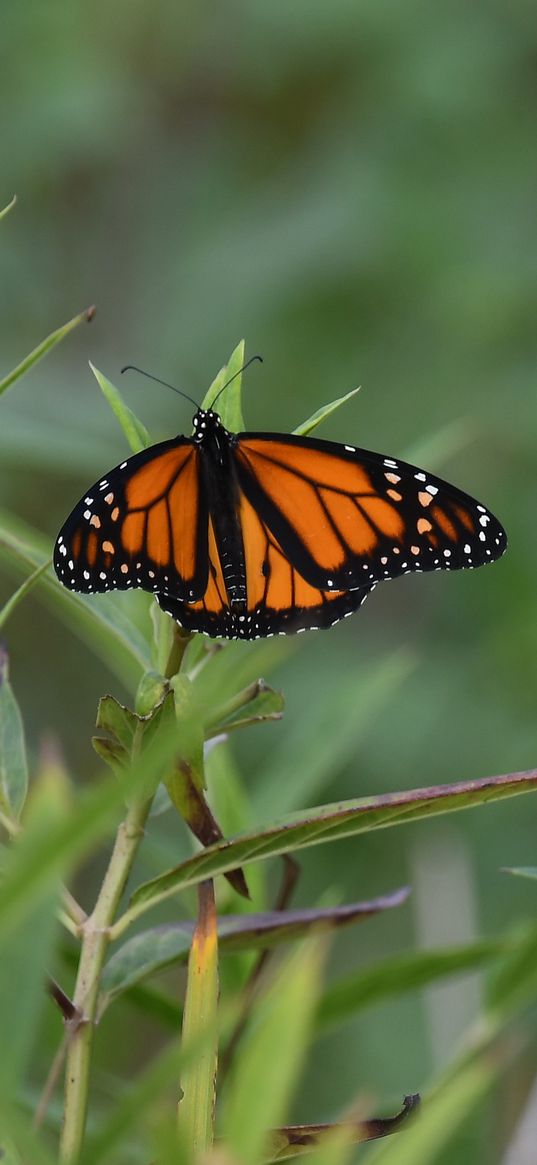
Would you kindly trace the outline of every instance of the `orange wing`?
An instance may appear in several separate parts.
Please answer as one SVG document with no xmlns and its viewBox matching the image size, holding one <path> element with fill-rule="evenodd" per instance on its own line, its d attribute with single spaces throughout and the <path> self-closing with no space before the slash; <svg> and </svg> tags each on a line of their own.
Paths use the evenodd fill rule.
<svg viewBox="0 0 537 1165">
<path fill-rule="evenodd" d="M 277 434 L 244 434 L 232 439 L 237 482 L 235 508 L 242 535 L 245 601 L 234 601 L 228 592 L 216 534 L 212 527 L 209 536 L 210 581 L 205 596 L 195 603 L 182 602 L 170 594 L 157 596 L 161 606 L 186 629 L 229 638 L 254 638 L 329 626 L 358 608 L 379 581 L 414 571 L 471 568 L 498 558 L 507 545 L 503 528 L 486 508 L 453 486 L 409 464 L 371 452 L 317 440 Z"/>
<path fill-rule="evenodd" d="M 241 494 L 238 513 L 242 533 L 246 587 L 246 601 L 234 602 L 228 595 L 213 525 L 209 520 L 209 581 L 203 598 L 193 603 L 180 601 L 170 594 L 158 594 L 157 598 L 162 609 L 171 615 L 185 630 L 204 633 L 214 637 L 253 639 L 328 627 L 357 610 L 375 585 L 371 585 L 350 591 L 329 591 L 310 585 L 287 559 L 282 549 L 247 498 Z"/>
<path fill-rule="evenodd" d="M 506 535 L 500 524 L 485 507 L 450 484 L 410 464 L 367 451 L 317 440 L 276 434 L 242 434 L 236 445 L 235 459 L 241 490 L 288 560 L 306 582 L 322 590 L 347 591 L 413 571 L 472 568 L 497 559 L 506 549 Z"/>
<path fill-rule="evenodd" d="M 455 487 L 407 463 L 353 447 L 282 434 L 229 434 L 214 413 L 200 411 L 194 419 L 195 439 L 179 437 L 146 450 L 125 461 L 94 486 L 74 510 L 57 539 L 53 563 L 62 582 L 71 589 L 89 592 L 138 587 L 154 592 L 161 606 L 186 629 L 231 638 L 253 638 L 328 626 L 357 609 L 378 582 L 412 571 L 472 568 L 500 557 L 507 545 L 504 529 L 486 508 Z"/>
<path fill-rule="evenodd" d="M 193 599 L 204 594 L 208 576 L 207 538 L 207 505 L 200 483 L 199 451 L 190 439 L 180 437 L 151 447 L 123 462 L 93 486 L 68 518 L 57 539 L 54 554 L 54 564 L 59 578 L 71 589 L 88 593 L 137 587 L 156 592 L 170 590 L 177 596 Z"/>
</svg>

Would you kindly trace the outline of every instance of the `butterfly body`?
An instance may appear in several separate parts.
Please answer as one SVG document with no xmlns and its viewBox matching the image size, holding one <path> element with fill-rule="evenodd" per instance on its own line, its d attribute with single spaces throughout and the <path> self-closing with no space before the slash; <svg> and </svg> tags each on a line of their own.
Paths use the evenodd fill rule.
<svg viewBox="0 0 537 1165">
<path fill-rule="evenodd" d="M 179 436 L 133 455 L 95 484 L 70 515 L 57 540 L 53 561 L 59 578 L 68 588 L 89 593 L 140 587 L 155 594 L 162 608 L 186 629 L 219 637 L 248 639 L 329 626 L 356 610 L 379 582 L 409 572 L 471 568 L 499 558 L 507 544 L 502 527 L 485 507 L 453 486 L 409 464 L 348 445 L 278 433 L 229 433 L 214 410 L 197 410 L 192 438 Z"/>
</svg>

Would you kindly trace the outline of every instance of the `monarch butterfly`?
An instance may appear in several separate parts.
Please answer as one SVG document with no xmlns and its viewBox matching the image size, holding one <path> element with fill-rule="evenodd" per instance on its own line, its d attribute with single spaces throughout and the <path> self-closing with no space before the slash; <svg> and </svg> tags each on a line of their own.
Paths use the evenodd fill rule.
<svg viewBox="0 0 537 1165">
<path fill-rule="evenodd" d="M 488 509 L 455 487 L 408 463 L 349 445 L 282 433 L 228 432 L 215 409 L 196 408 L 193 437 L 178 436 L 132 455 L 93 485 L 68 518 L 55 543 L 54 566 L 60 581 L 71 590 L 88 593 L 137 587 L 154 593 L 159 603 L 185 630 L 230 639 L 250 639 L 328 627 L 359 608 L 378 582 L 411 572 L 473 568 L 495 560 L 507 549 L 506 533 Z"/>
</svg>

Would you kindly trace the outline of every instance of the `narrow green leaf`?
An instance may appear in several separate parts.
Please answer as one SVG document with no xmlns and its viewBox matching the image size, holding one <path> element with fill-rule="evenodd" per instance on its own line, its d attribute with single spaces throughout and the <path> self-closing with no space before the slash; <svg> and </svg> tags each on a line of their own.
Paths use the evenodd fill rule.
<svg viewBox="0 0 537 1165">
<path fill-rule="evenodd" d="M 334 907 L 279 911 L 221 916 L 218 921 L 218 938 L 221 952 L 266 949 L 316 933 L 348 926 L 364 920 L 382 911 L 402 905 L 410 892 L 404 887 L 391 894 L 366 902 L 358 902 Z M 187 958 L 195 925 L 190 919 L 177 923 L 164 925 L 148 929 L 129 940 L 114 953 L 105 967 L 102 979 L 102 998 L 101 1011 L 118 995 L 172 964 Z"/>
<path fill-rule="evenodd" d="M 399 998 L 404 992 L 420 989 L 438 980 L 478 969 L 489 964 L 509 950 L 514 941 L 507 937 L 454 948 L 405 952 L 368 967 L 332 984 L 321 997 L 317 1014 L 317 1026 L 322 1031 L 335 1025 L 343 1023 L 362 1010 L 391 997 Z"/>
<path fill-rule="evenodd" d="M 192 1039 L 187 1047 L 176 1039 L 129 1083 L 123 1094 L 115 1100 L 111 1114 L 89 1132 L 87 1146 L 84 1151 L 79 1165 L 99 1165 L 108 1160 L 114 1152 L 119 1150 L 119 1156 L 112 1156 L 113 1162 L 130 1160 L 125 1156 L 125 1143 L 127 1138 L 139 1149 L 141 1139 L 151 1142 L 156 1122 L 160 1123 L 170 1108 L 169 1097 L 179 1100 L 180 1092 L 178 1082 L 181 1074 L 191 1066 L 214 1040 L 214 1029 L 206 1028 L 199 1038 Z M 220 1008 L 219 1029 L 225 1032 L 237 1021 L 238 1015 L 237 1005 L 228 1005 Z M 175 1119 L 172 1137 L 175 1154 L 171 1159 L 175 1165 L 182 1165 L 177 1144 L 177 1123 Z M 154 1160 L 148 1151 L 147 1160 Z"/>
<path fill-rule="evenodd" d="M 19 708 L 9 681 L 9 668 L 7 651 L 0 642 L 0 807 L 10 818 L 18 819 L 26 798 L 28 783 L 28 770 L 23 723 Z"/>
<path fill-rule="evenodd" d="M 126 613 L 120 596 L 101 596 L 96 600 L 93 596 L 78 594 L 68 590 L 60 584 L 53 573 L 45 569 L 50 563 L 49 542 L 29 527 L 5 512 L 0 512 L 0 556 L 14 562 L 17 567 L 43 568 L 43 573 L 38 580 L 38 585 L 54 603 L 60 614 L 93 650 L 97 649 L 109 665 L 122 679 L 126 678 L 124 659 L 118 656 L 118 646 L 129 656 L 129 665 L 133 660 L 145 670 L 149 669 L 151 662 L 148 644 L 136 626 Z M 129 671 L 129 681 L 132 675 Z"/>
<path fill-rule="evenodd" d="M 210 386 L 202 402 L 202 409 L 210 409 L 226 383 L 233 380 L 219 398 L 216 407 L 224 426 L 231 432 L 242 432 L 245 428 L 241 406 L 242 368 L 245 362 L 245 341 L 241 340 L 232 353 L 227 364 L 222 367 Z"/>
<path fill-rule="evenodd" d="M 284 814 L 316 797 L 329 777 L 357 755 L 360 744 L 374 717 L 378 716 L 410 673 L 415 661 L 403 650 L 391 654 L 376 667 L 368 668 L 365 676 L 350 677 L 347 670 L 329 688 L 317 686 L 309 692 L 310 699 L 305 701 L 302 713 L 298 714 L 281 745 L 270 750 L 266 763 L 258 773 L 253 798 L 256 812 L 260 820 L 269 819 L 277 804 L 279 813 Z"/>
<path fill-rule="evenodd" d="M 117 935 L 134 919 L 155 904 L 180 890 L 240 865 L 369 831 L 472 807 L 535 790 L 537 786 L 537 770 L 523 772 L 348 801 L 294 814 L 263 830 L 210 846 L 173 869 L 140 886 L 132 896 L 130 909 L 116 925 Z"/>
<path fill-rule="evenodd" d="M 47 887 L 63 869 L 68 869 L 87 855 L 95 845 L 113 829 L 125 797 L 134 795 L 150 778 L 156 781 L 158 774 L 169 764 L 176 747 L 174 735 L 166 728 L 151 743 L 142 758 L 138 758 L 130 770 L 118 779 L 110 779 L 80 794 L 75 808 L 52 822 L 47 830 L 39 833 L 32 846 L 21 851 L 19 846 L 9 854 L 0 899 L 0 927 L 12 928 L 32 911 L 37 895 Z"/>
<path fill-rule="evenodd" d="M 281 719 L 284 706 L 284 699 L 282 694 L 269 687 L 264 680 L 259 679 L 237 694 L 224 704 L 210 712 L 205 724 L 205 735 L 211 737 L 223 732 L 227 733 L 255 723 Z"/>
<path fill-rule="evenodd" d="M 509 874 L 533 880 L 537 880 L 537 867 L 531 867 L 504 867 L 502 871 Z"/>
<path fill-rule="evenodd" d="M 146 428 L 124 401 L 119 390 L 89 361 L 90 367 L 112 411 L 118 420 L 127 441 L 134 454 L 151 445 L 151 439 Z"/>
<path fill-rule="evenodd" d="M 59 879 L 61 867 L 43 872 L 43 877 L 36 886 L 28 910 L 15 915 L 10 929 L 0 927 L 0 1029 L 2 1033 L 2 1046 L 10 1052 L 0 1057 L 0 1096 L 10 1098 L 18 1094 L 23 1082 L 33 1048 L 39 1017 L 45 1001 L 43 986 L 47 968 L 51 960 L 54 935 L 56 930 L 56 907 L 59 894 Z M 3 897 L 9 894 L 14 871 L 23 869 L 50 830 L 65 820 L 67 810 L 65 777 L 57 764 L 46 763 L 34 784 L 28 810 L 25 815 L 25 829 L 14 839 L 6 860 L 2 891 Z"/>
<path fill-rule="evenodd" d="M 2 1165 L 37 1165 L 58 1165 L 57 1156 L 51 1154 L 44 1143 L 43 1138 L 32 1128 L 27 1111 L 9 1102 L 6 1096 L 0 1096 L 0 1127 L 2 1140 L 1 1145 L 7 1155 L 2 1161 Z"/>
<path fill-rule="evenodd" d="M 76 316 L 67 323 L 50 334 L 18 365 L 0 381 L 0 396 L 4 393 L 10 386 L 40 360 L 57 344 L 65 338 L 68 334 L 82 323 L 91 321 L 95 313 L 95 307 L 90 307 Z"/>
<path fill-rule="evenodd" d="M 35 585 L 44 573 L 51 565 L 51 559 L 47 559 L 44 563 L 36 568 L 24 581 L 11 596 L 6 602 L 0 612 L 0 629 L 3 627 L 15 609 L 25 596 Z"/>
<path fill-rule="evenodd" d="M 17 202 L 17 197 L 18 196 L 14 195 L 10 202 L 0 211 L 0 220 L 4 218 L 15 206 Z"/>
<path fill-rule="evenodd" d="M 335 412 L 340 407 L 357 394 L 360 390 L 360 386 L 353 389 L 344 395 L 321 407 L 312 414 L 308 419 L 303 422 L 293 430 L 294 435 L 306 436 L 311 434 L 324 420 Z"/>
<path fill-rule="evenodd" d="M 202 1051 L 183 1072 L 181 1082 L 183 1093 L 178 1112 L 178 1125 L 180 1140 L 190 1151 L 193 1160 L 199 1160 L 211 1149 L 214 1139 L 215 1093 L 218 1052 L 217 1008 L 218 1004 L 218 953 L 217 920 L 213 883 L 209 881 L 199 887 L 199 912 L 190 950 L 182 1035 L 183 1043 L 187 1049 L 207 1032 L 208 1040 Z"/>
<path fill-rule="evenodd" d="M 240 1055 L 232 1068 L 222 1123 L 223 1138 L 241 1165 L 256 1165 L 266 1159 L 266 1144 L 269 1130 L 281 1125 L 286 1114 L 306 1055 L 310 1030 L 320 983 L 323 950 L 318 941 L 310 940 L 283 962 L 258 998 L 241 1044 Z"/>
<path fill-rule="evenodd" d="M 489 1015 L 494 1017 L 496 1023 L 507 1022 L 512 1016 L 531 1004 L 537 996 L 537 927 L 532 926 L 529 930 L 521 935 L 519 940 L 500 963 L 489 984 L 487 995 L 487 1008 Z"/>
<path fill-rule="evenodd" d="M 130 1081 L 127 1090 L 115 1103 L 111 1114 L 98 1129 L 89 1134 L 87 1147 L 82 1156 L 81 1165 L 98 1165 L 107 1160 L 116 1149 L 125 1152 L 125 1139 L 135 1134 L 138 1141 L 140 1137 L 140 1122 L 145 1119 L 146 1125 L 150 1123 L 151 1106 L 174 1085 L 177 1094 L 177 1082 L 180 1069 L 185 1059 L 184 1052 L 175 1041 L 171 1046 L 167 1048 L 136 1078 Z"/>
</svg>

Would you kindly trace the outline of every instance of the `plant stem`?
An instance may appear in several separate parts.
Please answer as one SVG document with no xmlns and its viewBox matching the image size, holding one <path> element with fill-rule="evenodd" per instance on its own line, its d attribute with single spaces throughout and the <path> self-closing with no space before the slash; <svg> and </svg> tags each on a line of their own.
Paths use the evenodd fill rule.
<svg viewBox="0 0 537 1165">
<path fill-rule="evenodd" d="M 83 1017 L 77 1021 L 70 1034 L 66 1063 L 64 1120 L 60 1145 L 60 1160 L 63 1165 L 73 1165 L 79 1157 L 83 1144 L 88 1100 L 89 1074 L 93 1040 L 93 1035 L 102 969 L 110 937 L 110 929 L 143 834 L 152 800 L 134 801 L 118 829 L 110 861 L 93 912 L 81 926 L 82 947 L 73 1003 Z"/>
<path fill-rule="evenodd" d="M 208 880 L 198 886 L 198 919 L 192 942 L 188 965 L 188 974 L 182 1032 L 183 1048 L 188 1049 L 191 1043 L 204 1035 L 208 1035 L 208 1042 L 201 1052 L 182 1074 L 183 1096 L 178 1109 L 178 1127 L 180 1143 L 188 1153 L 188 1159 L 198 1161 L 211 1150 L 214 1138 L 215 1092 L 218 1052 L 217 1010 L 218 1000 L 218 948 L 216 907 L 213 880 Z"/>
</svg>

